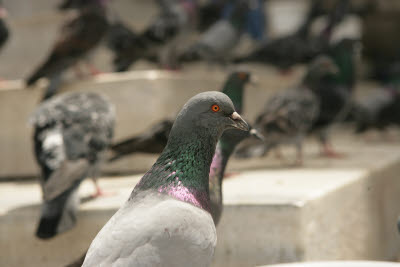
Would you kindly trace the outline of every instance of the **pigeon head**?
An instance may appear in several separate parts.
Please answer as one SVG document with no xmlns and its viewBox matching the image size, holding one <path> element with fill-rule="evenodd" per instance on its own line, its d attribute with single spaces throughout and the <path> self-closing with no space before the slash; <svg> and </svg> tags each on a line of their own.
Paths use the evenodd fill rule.
<svg viewBox="0 0 400 267">
<path fill-rule="evenodd" d="M 224 130 L 231 129 L 248 130 L 248 125 L 235 110 L 232 101 L 226 94 L 214 91 L 216 92 L 207 92 L 201 93 L 191 98 L 184 106 L 178 115 L 170 134 L 170 141 L 174 141 L 175 135 L 180 139 L 175 141 L 181 142 L 186 138 L 198 138 L 202 135 L 205 137 L 212 137 L 216 142 Z"/>
</svg>

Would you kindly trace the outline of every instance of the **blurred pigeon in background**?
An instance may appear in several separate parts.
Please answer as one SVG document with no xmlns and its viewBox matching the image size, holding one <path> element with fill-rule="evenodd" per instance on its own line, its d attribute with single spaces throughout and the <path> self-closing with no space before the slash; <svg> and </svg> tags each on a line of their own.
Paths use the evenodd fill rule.
<svg viewBox="0 0 400 267">
<path fill-rule="evenodd" d="M 115 71 L 119 72 L 128 70 L 131 65 L 137 60 L 144 57 L 148 45 L 143 37 L 136 33 L 130 28 L 125 24 L 120 21 L 111 24 L 107 36 L 107 46 L 114 52 L 114 56 L 113 63 Z"/>
<path fill-rule="evenodd" d="M 220 92 L 205 92 L 192 97 L 184 106 L 174 122 L 166 148 L 151 168 L 141 179 L 135 187 L 129 199 L 107 223 L 94 239 L 87 253 L 83 266 L 114 265 L 155 266 L 159 265 L 172 266 L 210 266 L 216 244 L 216 230 L 210 213 L 209 178 L 210 165 L 219 138 L 225 130 L 235 128 L 248 131 L 248 126 L 235 110 L 231 100 L 224 94 Z"/>
<path fill-rule="evenodd" d="M 222 63 L 226 63 L 232 51 L 237 45 L 245 29 L 248 15 L 249 8 L 248 1 L 240 0 L 236 0 L 228 15 L 225 16 L 225 18 L 218 21 L 202 34 L 197 42 L 189 47 L 180 57 L 180 62 L 188 62 L 197 61 L 202 59 L 210 62 L 214 61 Z"/>
<path fill-rule="evenodd" d="M 10 32 L 6 23 L 5 24 L 5 19 L 7 16 L 7 12 L 3 5 L 2 1 L 0 1 L 0 48 L 4 47 L 3 46 L 9 38 L 10 34 Z"/>
<path fill-rule="evenodd" d="M 318 89 L 314 91 L 320 102 L 320 106 L 318 116 L 313 125 L 311 131 L 318 134 L 322 147 L 322 155 L 330 157 L 336 157 L 340 155 L 333 150 L 328 139 L 328 131 L 330 126 L 338 122 L 343 121 L 351 110 L 353 100 L 352 96 L 356 78 L 355 62 L 358 51 L 358 41 L 347 39 L 342 39 L 330 47 L 329 51 L 329 55 L 333 62 L 337 67 L 338 71 L 334 74 L 327 75 L 321 79 L 317 85 Z"/>
<path fill-rule="evenodd" d="M 40 65 L 26 81 L 27 86 L 31 86 L 40 78 L 45 77 L 49 79 L 50 83 L 44 96 L 44 100 L 50 97 L 57 91 L 61 81 L 61 76 L 64 71 L 78 63 L 80 60 L 84 60 L 87 55 L 98 45 L 107 32 L 108 24 L 106 16 L 106 10 L 105 1 L 99 0 L 90 0 L 84 1 L 68 0 L 59 7 L 63 9 L 79 8 L 78 16 L 65 23 L 58 38 L 49 55 L 42 65 Z M 92 75 L 97 71 L 91 68 Z"/>
<path fill-rule="evenodd" d="M 256 62 L 274 65 L 280 69 L 285 70 L 296 64 L 308 63 L 320 54 L 326 53 L 334 27 L 339 23 L 348 12 L 349 8 L 348 0 L 340 0 L 336 5 L 329 15 L 328 22 L 324 29 L 316 36 L 311 35 L 311 26 L 316 17 L 321 16 L 321 10 L 322 0 L 314 0 L 304 21 L 294 33 L 266 42 L 266 43 L 247 55 L 239 57 L 233 61 L 237 63 L 246 62 Z"/>
<path fill-rule="evenodd" d="M 182 42 L 186 40 L 188 36 L 195 28 L 198 9 L 197 1 L 193 0 L 157 0 L 160 10 L 159 14 L 142 33 L 141 37 L 146 40 L 148 49 L 147 54 L 147 58 L 155 58 L 158 63 L 164 68 L 178 68 L 177 56 L 178 58 L 178 52 L 181 48 Z"/>
<path fill-rule="evenodd" d="M 142 32 L 137 33 L 120 20 L 112 23 L 108 36 L 108 47 L 114 52 L 115 56 L 113 62 L 115 71 L 124 71 L 128 70 L 130 66 L 138 60 L 143 59 L 160 64 L 161 67 L 172 68 L 177 67 L 176 56 L 176 51 L 179 47 L 181 41 L 186 38 L 188 33 L 195 28 L 197 9 L 197 1 L 189 0 L 180 1 L 176 0 L 157 0 L 156 2 L 159 8 L 159 13 Z"/>
<path fill-rule="evenodd" d="M 329 58 L 325 57 L 320 57 L 311 63 L 299 86 L 278 93 L 267 101 L 264 109 L 257 117 L 255 123 L 255 127 L 265 138 L 263 149 L 258 155 L 263 156 L 272 149 L 278 149 L 279 145 L 287 143 L 295 145 L 297 152 L 295 164 L 300 166 L 303 162 L 302 147 L 303 139 L 312 127 L 318 115 L 320 106 L 319 100 L 315 93 L 319 88 L 322 79 L 326 76 L 337 72 L 337 68 Z M 238 151 L 238 157 L 246 157 L 253 156 L 257 151 L 254 146 L 247 147 L 245 146 Z"/>
<path fill-rule="evenodd" d="M 41 169 L 42 175 L 40 179 L 43 195 L 43 201 L 40 220 L 36 234 L 39 238 L 46 239 L 51 238 L 58 234 L 68 230 L 76 224 L 76 213 L 78 202 L 77 190 L 81 182 L 88 176 L 97 177 L 104 153 L 111 141 L 113 135 L 115 116 L 114 107 L 103 97 L 94 93 L 66 93 L 41 103 L 32 116 L 31 121 L 34 127 L 34 134 L 33 138 L 35 155 L 37 162 Z M 101 193 L 100 188 L 96 184 L 97 194 Z"/>
<path fill-rule="evenodd" d="M 243 131 L 235 129 L 225 131 L 217 144 L 213 159 L 211 164 L 209 178 L 210 206 L 212 215 L 215 225 L 218 225 L 222 214 L 223 205 L 222 186 L 222 181 L 224 177 L 226 167 L 229 159 L 238 144 L 247 138 L 252 137 L 263 140 L 263 138 L 257 130 L 250 127 L 250 131 Z M 243 97 L 245 86 L 247 83 L 251 82 L 251 75 L 249 72 L 241 71 L 236 71 L 231 73 L 226 82 L 222 90 L 222 92 L 229 96 L 232 101 L 237 112 L 242 113 L 243 101 Z"/>
</svg>

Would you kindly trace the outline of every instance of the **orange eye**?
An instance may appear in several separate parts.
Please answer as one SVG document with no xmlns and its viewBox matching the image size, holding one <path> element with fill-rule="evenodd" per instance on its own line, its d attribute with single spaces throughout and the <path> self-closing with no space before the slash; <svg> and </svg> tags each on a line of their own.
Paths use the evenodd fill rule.
<svg viewBox="0 0 400 267">
<path fill-rule="evenodd" d="M 220 108 L 217 104 L 213 104 L 215 105 L 212 105 L 211 109 L 213 112 L 217 112 L 221 109 Z"/>
</svg>

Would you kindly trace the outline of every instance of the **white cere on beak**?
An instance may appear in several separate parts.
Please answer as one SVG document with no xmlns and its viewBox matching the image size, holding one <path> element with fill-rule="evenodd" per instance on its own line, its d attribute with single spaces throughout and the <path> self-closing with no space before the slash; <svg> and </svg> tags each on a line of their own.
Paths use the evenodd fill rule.
<svg viewBox="0 0 400 267">
<path fill-rule="evenodd" d="M 231 116 L 232 119 L 235 120 L 242 120 L 241 116 L 236 112 L 233 112 Z"/>
</svg>

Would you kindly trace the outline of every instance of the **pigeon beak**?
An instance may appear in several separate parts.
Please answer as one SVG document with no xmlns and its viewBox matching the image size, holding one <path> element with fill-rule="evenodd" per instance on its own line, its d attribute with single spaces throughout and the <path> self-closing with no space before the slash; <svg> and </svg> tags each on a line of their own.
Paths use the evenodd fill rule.
<svg viewBox="0 0 400 267">
<path fill-rule="evenodd" d="M 233 124 L 231 124 L 231 126 L 237 129 L 239 129 L 245 131 L 249 131 L 249 127 L 248 125 L 237 112 L 233 112 L 230 116 L 230 117 L 233 122 Z"/>
<path fill-rule="evenodd" d="M 249 132 L 251 137 L 252 136 L 261 141 L 265 141 L 265 138 L 264 137 L 260 132 L 253 128 L 253 130 L 252 128 Z"/>
</svg>

